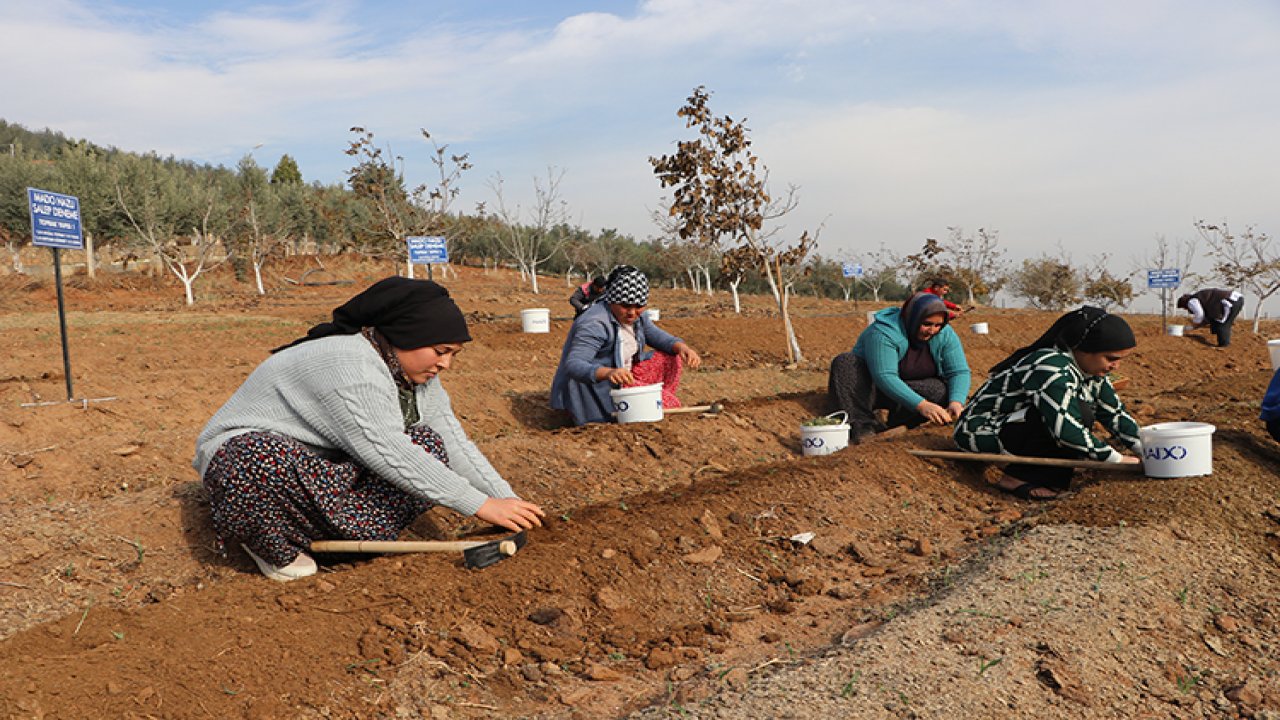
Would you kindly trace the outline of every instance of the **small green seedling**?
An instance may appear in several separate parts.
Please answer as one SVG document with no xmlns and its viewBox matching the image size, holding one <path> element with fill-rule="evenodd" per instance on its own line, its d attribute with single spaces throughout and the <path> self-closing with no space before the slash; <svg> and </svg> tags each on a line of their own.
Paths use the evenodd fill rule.
<svg viewBox="0 0 1280 720">
<path fill-rule="evenodd" d="M 978 673 L 979 676 L 984 675 L 987 670 L 999 664 L 1003 661 L 1003 656 L 992 659 L 980 658 Z"/>
<path fill-rule="evenodd" d="M 857 670 L 853 675 L 843 686 L 841 692 L 841 698 L 849 698 L 855 691 L 855 686 L 859 681 L 861 676 L 861 672 Z"/>
<path fill-rule="evenodd" d="M 839 425 L 843 423 L 843 421 L 837 418 L 829 416 L 820 416 L 806 420 L 801 423 L 802 426 L 811 427 Z"/>
</svg>

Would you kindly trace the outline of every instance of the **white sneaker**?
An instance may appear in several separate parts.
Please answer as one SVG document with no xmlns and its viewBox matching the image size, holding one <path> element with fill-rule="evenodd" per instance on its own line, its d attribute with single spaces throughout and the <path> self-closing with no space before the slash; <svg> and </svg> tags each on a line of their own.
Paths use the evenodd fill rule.
<svg viewBox="0 0 1280 720">
<path fill-rule="evenodd" d="M 318 566 L 312 557 L 305 553 L 301 553 L 288 565 L 281 567 L 275 566 L 267 562 L 243 544 L 241 546 L 245 551 L 255 562 L 262 573 L 268 578 L 281 582 L 286 582 L 313 575 L 318 571 Z"/>
</svg>

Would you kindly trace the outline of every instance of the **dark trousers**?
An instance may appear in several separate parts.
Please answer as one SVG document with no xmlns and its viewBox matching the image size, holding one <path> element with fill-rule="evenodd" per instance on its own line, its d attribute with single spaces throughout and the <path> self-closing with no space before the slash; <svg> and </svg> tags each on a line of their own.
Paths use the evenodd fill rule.
<svg viewBox="0 0 1280 720">
<path fill-rule="evenodd" d="M 836 356 L 832 361 L 829 376 L 827 403 L 829 412 L 845 411 L 848 415 L 851 438 L 855 439 L 896 426 L 915 427 L 927 421 L 914 407 L 905 407 L 895 402 L 876 388 L 865 361 L 850 351 Z M 910 388 L 931 402 L 945 406 L 947 399 L 947 388 L 942 379 L 937 377 L 905 381 Z M 875 414 L 876 409 L 889 410 L 887 423 L 880 423 Z"/>
<path fill-rule="evenodd" d="M 1062 447 L 1050 432 L 1039 413 L 1032 410 L 1028 411 L 1025 421 L 1007 423 L 1000 433 L 1000 440 L 1006 450 L 1015 455 L 1070 459 L 1081 459 L 1085 456 L 1077 451 Z M 1029 483 L 1060 491 L 1068 490 L 1075 469 L 1014 463 L 1005 466 L 1004 471 L 1007 475 Z M 1094 414 L 1092 406 L 1082 405 L 1073 399 L 1086 427 L 1092 426 Z"/>
<path fill-rule="evenodd" d="M 1227 347 L 1230 343 L 1232 326 L 1243 306 L 1243 297 L 1231 302 L 1231 307 L 1225 319 L 1220 321 L 1210 319 L 1209 328 L 1216 336 L 1219 347 Z"/>
</svg>

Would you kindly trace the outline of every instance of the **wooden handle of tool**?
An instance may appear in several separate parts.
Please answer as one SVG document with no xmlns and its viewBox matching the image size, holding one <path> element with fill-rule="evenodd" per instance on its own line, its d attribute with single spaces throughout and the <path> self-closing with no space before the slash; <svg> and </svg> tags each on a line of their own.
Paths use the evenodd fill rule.
<svg viewBox="0 0 1280 720">
<path fill-rule="evenodd" d="M 380 554 L 434 552 L 462 552 L 487 543 L 480 541 L 370 541 L 348 540 L 331 540 L 327 541 L 314 541 L 309 544 L 313 552 L 334 552 Z M 514 554 L 515 543 L 505 540 L 499 547 L 504 554 Z M 505 552 L 501 545 L 512 545 L 511 553 Z"/>
<path fill-rule="evenodd" d="M 508 557 L 514 555 L 518 549 L 515 541 L 505 540 L 499 543 L 498 549 L 501 554 Z"/>
<path fill-rule="evenodd" d="M 677 408 L 663 409 L 664 415 L 706 412 L 711 411 L 713 406 L 709 405 L 699 405 L 697 406 L 686 406 Z"/>
<path fill-rule="evenodd" d="M 911 455 L 959 460 L 991 462 L 996 463 L 1016 463 L 1020 464 L 1087 469 L 1109 470 L 1123 472 L 1142 472 L 1142 463 L 1116 463 L 1100 461 L 1010 455 L 995 453 L 983 453 L 956 451 L 941 451 L 913 449 L 906 451 Z"/>
</svg>

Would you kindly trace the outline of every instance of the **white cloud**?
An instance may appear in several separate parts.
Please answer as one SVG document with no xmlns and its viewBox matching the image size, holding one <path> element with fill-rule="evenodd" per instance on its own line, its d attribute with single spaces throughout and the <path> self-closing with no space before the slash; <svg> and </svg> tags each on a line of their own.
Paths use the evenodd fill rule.
<svg viewBox="0 0 1280 720">
<path fill-rule="evenodd" d="M 458 4 L 442 25 L 413 3 L 390 15 L 395 25 L 376 24 L 357 2 L 324 2 L 230 10 L 215 5 L 194 19 L 60 0 L 43 3 L 40 14 L 15 0 L 0 0 L 6 42 L 0 45 L 0 68 L 19 80 L 5 86 L 4 119 L 37 128 L 47 126 L 100 143 L 229 164 L 259 142 L 261 158 L 293 153 L 309 179 L 340 180 L 351 125 L 363 125 L 409 160 L 411 175 L 430 172 L 419 127 L 473 159 L 477 168 L 463 181 L 465 207 L 484 198 L 483 180 L 501 170 L 512 192 L 532 193 L 530 179 L 552 165 L 565 168 L 564 195 L 589 228 L 614 226 L 642 237 L 651 232 L 646 213 L 661 193 L 645 159 L 687 134 L 673 113 L 696 84 L 711 88 L 716 113 L 749 118 L 757 151 L 777 182 L 801 184 L 802 204 L 790 226 L 814 228 L 825 219 L 824 253 L 883 240 L 912 249 L 951 225 L 996 227 L 1011 242 L 1072 244 L 1085 254 L 1161 235 L 1188 237 L 1193 216 L 1223 217 L 1280 232 L 1274 172 L 1280 161 L 1271 130 L 1280 102 L 1270 88 L 1280 71 L 1280 10 L 1267 0 L 1021 2 L 986 0 L 647 0 L 629 17 L 593 11 L 542 25 L 479 15 L 484 4 Z"/>
</svg>

